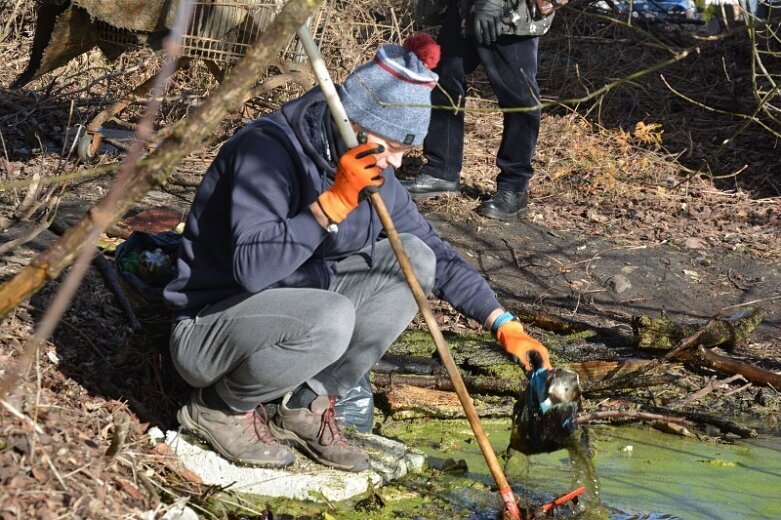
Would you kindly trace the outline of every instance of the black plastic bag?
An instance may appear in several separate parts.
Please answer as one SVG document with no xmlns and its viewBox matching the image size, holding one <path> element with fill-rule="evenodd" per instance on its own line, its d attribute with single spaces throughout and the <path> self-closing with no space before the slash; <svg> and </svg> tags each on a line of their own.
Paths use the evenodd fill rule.
<svg viewBox="0 0 781 520">
<path fill-rule="evenodd" d="M 335 405 L 337 415 L 345 426 L 352 427 L 363 434 L 372 431 L 374 411 L 373 396 L 369 375 L 368 373 L 362 377 L 357 386 L 350 389 L 347 394 L 337 401 Z"/>
<path fill-rule="evenodd" d="M 182 238 L 180 234 L 172 232 L 153 234 L 134 230 L 127 240 L 117 247 L 115 258 L 115 265 L 120 281 L 139 320 L 146 323 L 157 323 L 168 326 L 170 312 L 167 308 L 163 296 L 163 289 L 176 275 L 176 257 Z"/>
<path fill-rule="evenodd" d="M 528 373 L 529 384 L 516 402 L 513 411 L 512 429 L 510 447 L 527 455 L 552 452 L 566 447 L 577 430 L 576 418 L 578 409 L 578 402 L 571 401 L 553 402 L 549 394 L 550 387 L 559 373 L 570 373 L 562 369 L 550 370 L 539 368 Z"/>
</svg>

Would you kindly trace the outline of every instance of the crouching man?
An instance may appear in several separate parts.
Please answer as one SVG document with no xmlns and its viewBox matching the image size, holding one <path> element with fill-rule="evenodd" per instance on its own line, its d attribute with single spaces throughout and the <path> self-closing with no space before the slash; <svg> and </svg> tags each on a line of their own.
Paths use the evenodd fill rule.
<svg viewBox="0 0 781 520">
<path fill-rule="evenodd" d="M 422 285 L 493 331 L 506 350 L 527 364 L 529 350 L 539 351 L 547 362 L 547 349 L 524 333 L 522 326 L 503 309 L 484 279 L 442 240 L 420 213 L 393 173 L 406 150 L 422 144 L 429 125 L 430 111 L 419 107 L 427 104 L 438 77 L 432 72 L 440 51 L 430 38 L 419 35 L 404 44 L 382 46 L 372 61 L 356 69 L 338 90 L 355 132 L 367 142 L 349 150 L 340 138 L 320 89 L 315 89 L 241 130 L 224 145 L 199 186 L 187 221 L 178 261 L 178 277 L 166 287 L 165 298 L 176 313 L 170 348 L 176 369 L 197 391 L 177 415 L 183 428 L 208 441 L 225 459 L 246 464 L 280 468 L 293 462 L 291 445 L 324 465 L 359 472 L 369 467 L 368 453 L 345 438 L 333 404 L 363 377 L 411 321 L 418 309 L 365 192 L 378 189 L 390 212 Z M 276 412 L 269 421 L 265 405 L 276 403 Z"/>
</svg>

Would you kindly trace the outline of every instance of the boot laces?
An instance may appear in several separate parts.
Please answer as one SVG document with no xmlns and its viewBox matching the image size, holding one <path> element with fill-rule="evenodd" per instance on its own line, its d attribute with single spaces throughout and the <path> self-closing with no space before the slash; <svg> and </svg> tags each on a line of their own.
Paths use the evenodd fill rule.
<svg viewBox="0 0 781 520">
<path fill-rule="evenodd" d="M 252 421 L 252 425 L 257 441 L 269 445 L 277 442 L 269 427 L 269 420 L 268 413 L 264 405 L 261 403 L 252 412 L 248 412 L 247 416 L 251 415 Z"/>
<path fill-rule="evenodd" d="M 342 425 L 338 419 L 335 409 L 335 396 L 329 396 L 329 406 L 323 414 L 321 420 L 321 424 L 318 433 L 318 439 L 321 445 L 326 446 L 336 443 L 345 446 L 349 445 L 342 429 Z M 326 441 L 326 429 L 330 435 L 330 440 Z"/>
</svg>

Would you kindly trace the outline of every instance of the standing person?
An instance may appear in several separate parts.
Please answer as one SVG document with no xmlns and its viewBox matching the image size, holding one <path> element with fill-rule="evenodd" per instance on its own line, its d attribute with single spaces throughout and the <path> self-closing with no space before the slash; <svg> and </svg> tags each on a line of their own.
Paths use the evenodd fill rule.
<svg viewBox="0 0 781 520">
<path fill-rule="evenodd" d="M 464 106 L 466 90 L 465 76 L 482 64 L 501 108 L 533 107 L 539 104 L 539 88 L 536 81 L 538 44 L 538 37 L 548 31 L 553 15 L 539 16 L 536 4 L 531 1 L 532 8 L 523 0 L 450 0 L 437 41 L 442 49 L 442 58 L 435 72 L 439 75 L 442 89 L 433 89 L 431 104 L 435 106 Z M 540 128 L 540 110 L 504 113 L 502 138 L 496 159 L 500 172 L 496 180 L 497 192 L 477 208 L 477 213 L 490 218 L 510 220 L 522 217 L 527 209 L 529 181 L 533 175 L 532 161 Z M 417 176 L 401 183 L 417 199 L 459 191 L 464 149 L 464 113 L 435 109 L 432 114 L 429 130 L 423 149 L 427 162 Z"/>
<path fill-rule="evenodd" d="M 186 225 L 177 265 L 179 274 L 163 291 L 176 316 L 169 343 L 175 368 L 196 391 L 177 415 L 183 428 L 207 440 L 224 458 L 246 464 L 283 467 L 294 460 L 288 442 L 320 463 L 352 472 L 369 468 L 367 452 L 347 440 L 336 417 L 335 401 L 357 384 L 413 319 L 418 308 L 387 239 L 381 239 L 382 226 L 365 193 L 377 189 L 389 210 L 424 290 L 432 291 L 494 332 L 501 345 L 528 367 L 530 351 L 540 352 L 548 367 L 546 348 L 525 333 L 522 326 L 501 305 L 488 284 L 425 220 L 393 174 L 405 151 L 422 143 L 428 128 L 430 111 L 404 105 L 427 104 L 437 78 L 431 70 L 438 58 L 438 48 L 430 36 L 408 40 L 406 46 L 384 45 L 371 61 L 356 69 L 338 90 L 353 129 L 366 143 L 348 150 L 339 135 L 319 87 L 241 130 L 222 147 L 198 188 Z M 276 413 L 270 420 L 265 405 L 276 404 Z"/>
</svg>

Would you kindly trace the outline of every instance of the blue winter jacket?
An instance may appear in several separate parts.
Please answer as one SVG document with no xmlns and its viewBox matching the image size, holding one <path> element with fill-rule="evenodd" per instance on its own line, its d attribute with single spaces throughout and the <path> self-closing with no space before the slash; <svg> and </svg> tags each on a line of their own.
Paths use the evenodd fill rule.
<svg viewBox="0 0 781 520">
<path fill-rule="evenodd" d="M 328 117 L 322 93 L 316 89 L 284 105 L 282 110 L 261 118 L 240 131 L 223 146 L 201 182 L 188 216 L 177 263 L 178 275 L 165 289 L 164 295 L 177 320 L 192 317 L 205 306 L 242 293 L 257 293 L 266 289 L 287 287 L 328 289 L 335 274 L 335 264 L 377 240 L 383 230 L 380 221 L 368 201 L 364 201 L 340 224 L 338 233 L 329 234 L 317 221 L 308 206 L 331 184 L 335 174 L 334 163 L 328 159 L 328 141 L 324 134 L 323 114 Z M 437 260 L 434 292 L 467 316 L 484 323 L 488 315 L 500 305 L 486 281 L 444 241 L 418 211 L 416 206 L 395 176 L 393 167 L 382 172 L 386 180 L 380 192 L 398 231 L 417 235 L 435 252 Z"/>
</svg>

